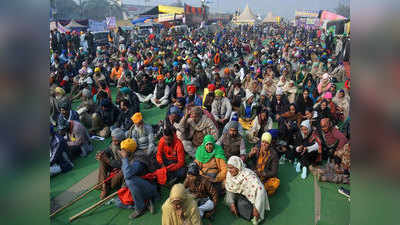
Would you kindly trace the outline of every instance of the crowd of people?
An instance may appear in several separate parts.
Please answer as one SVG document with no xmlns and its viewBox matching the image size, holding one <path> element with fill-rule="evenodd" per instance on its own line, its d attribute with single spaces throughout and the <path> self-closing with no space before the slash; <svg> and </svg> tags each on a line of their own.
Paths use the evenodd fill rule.
<svg viewBox="0 0 400 225">
<path fill-rule="evenodd" d="M 159 184 L 172 187 L 169 197 L 162 206 L 162 225 L 201 224 L 201 218 L 213 218 L 219 199 L 223 198 L 231 212 L 257 224 L 265 218 L 270 206 L 268 197 L 278 191 L 280 184 L 279 165 L 290 164 L 303 180 L 312 172 L 321 182 L 350 183 L 350 94 L 351 84 L 344 67 L 343 45 L 350 40 L 348 36 L 324 35 L 318 30 L 308 30 L 283 23 L 279 25 L 257 26 L 236 26 L 219 24 L 219 30 L 213 33 L 204 28 L 190 27 L 187 32 L 169 34 L 166 29 L 156 29 L 147 37 L 138 37 L 136 31 L 110 31 L 108 45 L 95 46 L 91 32 L 71 32 L 63 33 L 53 30 L 50 35 L 50 172 L 52 176 L 73 169 L 75 157 L 85 157 L 93 151 L 92 139 L 112 138 L 109 147 L 96 153 L 95 157 L 99 164 L 99 183 L 103 182 L 110 174 L 115 173 L 111 180 L 101 186 L 100 198 L 105 198 L 110 192 L 123 186 L 128 187 L 134 202 L 133 208 L 119 201 L 119 207 L 132 208 L 131 218 L 137 218 L 148 210 L 154 214 L 154 202 L 160 198 Z M 154 107 L 166 109 L 165 119 L 148 124 L 144 122 L 144 111 Z M 345 82 L 343 89 L 337 90 L 338 82 Z M 116 96 L 111 95 L 113 90 L 117 91 Z M 73 109 L 73 102 L 78 105 Z"/>
</svg>

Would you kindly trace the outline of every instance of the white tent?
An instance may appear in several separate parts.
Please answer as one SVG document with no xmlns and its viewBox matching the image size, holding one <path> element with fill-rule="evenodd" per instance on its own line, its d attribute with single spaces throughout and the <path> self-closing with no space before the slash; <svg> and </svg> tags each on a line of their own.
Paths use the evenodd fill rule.
<svg viewBox="0 0 400 225">
<path fill-rule="evenodd" d="M 262 22 L 263 23 L 279 23 L 280 21 L 280 17 L 278 16 L 274 16 L 273 17 L 272 12 L 269 12 Z"/>
<path fill-rule="evenodd" d="M 256 17 L 250 9 L 248 5 L 247 4 L 244 10 L 237 18 L 235 22 L 238 24 L 254 24 L 256 21 Z"/>
</svg>

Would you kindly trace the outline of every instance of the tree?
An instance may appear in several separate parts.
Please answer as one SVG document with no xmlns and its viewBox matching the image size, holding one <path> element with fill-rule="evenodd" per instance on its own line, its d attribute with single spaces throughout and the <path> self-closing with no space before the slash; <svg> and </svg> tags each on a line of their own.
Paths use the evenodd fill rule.
<svg viewBox="0 0 400 225">
<path fill-rule="evenodd" d="M 337 14 L 341 15 L 347 18 L 350 18 L 350 4 L 349 0 L 342 0 L 339 4 L 335 10 Z"/>
</svg>

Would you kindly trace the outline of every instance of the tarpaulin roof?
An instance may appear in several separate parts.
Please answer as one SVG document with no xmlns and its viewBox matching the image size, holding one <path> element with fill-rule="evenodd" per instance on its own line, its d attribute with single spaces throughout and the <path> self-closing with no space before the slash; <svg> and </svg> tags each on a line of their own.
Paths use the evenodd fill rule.
<svg viewBox="0 0 400 225">
<path fill-rule="evenodd" d="M 69 28 L 83 28 L 88 27 L 83 25 L 82 25 L 78 23 L 74 20 L 71 20 L 69 24 L 64 27 Z"/>
<path fill-rule="evenodd" d="M 142 23 L 151 17 L 141 17 L 143 18 L 139 18 L 131 21 L 132 24 Z"/>
</svg>

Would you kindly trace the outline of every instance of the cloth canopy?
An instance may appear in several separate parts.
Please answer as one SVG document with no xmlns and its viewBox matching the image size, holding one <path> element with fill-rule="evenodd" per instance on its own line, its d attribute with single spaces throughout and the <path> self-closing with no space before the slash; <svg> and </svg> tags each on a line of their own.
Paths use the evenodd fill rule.
<svg viewBox="0 0 400 225">
<path fill-rule="evenodd" d="M 256 21 L 256 17 L 252 11 L 250 9 L 248 5 L 247 4 L 244 10 L 238 17 L 236 21 L 236 23 L 241 24 L 254 24 Z"/>
</svg>

